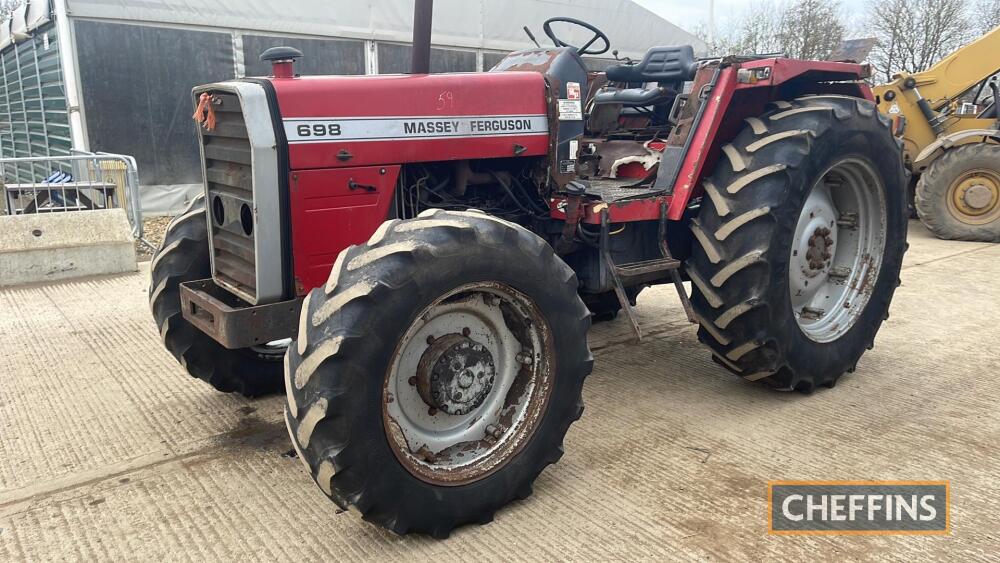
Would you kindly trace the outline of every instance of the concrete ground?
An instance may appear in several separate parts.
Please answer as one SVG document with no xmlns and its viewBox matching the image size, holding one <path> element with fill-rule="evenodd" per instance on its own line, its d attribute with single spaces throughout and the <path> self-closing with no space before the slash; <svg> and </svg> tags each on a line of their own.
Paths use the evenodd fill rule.
<svg viewBox="0 0 1000 563">
<path fill-rule="evenodd" d="M 217 393 L 187 375 L 162 348 L 146 307 L 146 273 L 0 291 L 0 561 L 23 560 L 328 559 L 549 560 L 610 558 L 711 560 L 812 559 L 994 560 L 1000 552 L 1000 352 L 1000 245 L 937 241 L 914 223 L 902 284 L 876 346 L 836 388 L 805 396 L 779 393 L 732 378 L 710 360 L 669 289 L 650 290 L 639 299 L 643 325 L 650 336 L 640 345 L 631 345 L 625 319 L 595 327 L 592 338 L 598 362 L 585 388 L 586 414 L 569 432 L 564 459 L 541 475 L 532 498 L 501 510 L 493 524 L 462 528 L 445 541 L 390 535 L 331 504 L 290 456 L 279 397 L 253 401 Z M 784 537 L 767 535 L 766 487 L 768 479 L 949 479 L 952 481 L 952 536 Z"/>
</svg>

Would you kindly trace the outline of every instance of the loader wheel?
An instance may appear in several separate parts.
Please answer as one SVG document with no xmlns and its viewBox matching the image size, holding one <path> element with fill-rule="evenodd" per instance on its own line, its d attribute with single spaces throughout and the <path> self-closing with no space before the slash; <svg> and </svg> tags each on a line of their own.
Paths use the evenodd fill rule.
<svg viewBox="0 0 1000 563">
<path fill-rule="evenodd" d="M 896 288 L 906 242 L 906 179 L 899 146 L 890 133 L 887 122 L 869 101 L 841 96 L 811 96 L 777 104 L 777 109 L 747 120 L 749 126 L 727 145 L 712 177 L 704 183 L 705 193 L 698 218 L 691 223 L 697 242 L 687 266 L 694 290 L 692 300 L 699 322 L 699 339 L 711 348 L 717 362 L 750 381 L 763 380 L 780 389 L 810 392 L 820 385 L 832 386 L 845 371 L 852 371 L 863 352 L 871 348 Z"/>
<path fill-rule="evenodd" d="M 179 289 L 180 283 L 212 277 L 204 205 L 204 195 L 198 195 L 184 212 L 169 224 L 162 243 L 152 260 L 149 294 L 150 307 L 165 346 L 193 377 L 203 380 L 222 392 L 237 392 L 248 397 L 252 397 L 279 392 L 282 388 L 282 357 L 286 348 L 282 346 L 235 350 L 228 350 L 184 319 L 182 315 Z"/>
<path fill-rule="evenodd" d="M 591 316 L 577 294 L 577 277 L 541 238 L 521 227 L 481 213 L 431 210 L 413 220 L 385 222 L 366 244 L 348 248 L 338 258 L 326 287 L 313 290 L 304 302 L 297 341 L 288 348 L 286 372 L 286 421 L 293 444 L 317 484 L 341 508 L 355 507 L 366 519 L 400 534 L 418 532 L 444 538 L 458 525 L 490 522 L 496 510 L 513 500 L 527 498 L 540 471 L 561 457 L 563 436 L 583 411 L 581 388 L 594 363 L 586 341 Z"/>
<path fill-rule="evenodd" d="M 1000 145 L 971 144 L 957 147 L 947 151 L 929 166 L 918 182 L 915 201 L 918 214 L 924 225 L 941 239 L 992 242 L 1000 242 Z"/>
</svg>

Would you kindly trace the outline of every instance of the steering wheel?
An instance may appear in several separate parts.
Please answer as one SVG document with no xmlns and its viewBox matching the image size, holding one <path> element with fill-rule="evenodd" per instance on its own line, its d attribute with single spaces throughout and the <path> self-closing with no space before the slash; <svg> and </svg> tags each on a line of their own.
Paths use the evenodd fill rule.
<svg viewBox="0 0 1000 563">
<path fill-rule="evenodd" d="M 607 52 L 610 48 L 610 43 L 606 34 L 593 25 L 577 19 L 568 17 L 554 17 L 545 21 L 543 25 L 543 31 L 553 42 L 556 47 L 567 47 L 575 49 L 579 55 L 599 55 Z M 576 47 L 559 39 L 551 29 L 551 23 L 562 22 L 573 24 L 584 28 L 594 33 L 593 37 L 585 44 L 581 47 Z M 592 45 L 599 40 L 603 40 L 604 44 L 603 48 L 599 50 L 589 50 Z"/>
</svg>

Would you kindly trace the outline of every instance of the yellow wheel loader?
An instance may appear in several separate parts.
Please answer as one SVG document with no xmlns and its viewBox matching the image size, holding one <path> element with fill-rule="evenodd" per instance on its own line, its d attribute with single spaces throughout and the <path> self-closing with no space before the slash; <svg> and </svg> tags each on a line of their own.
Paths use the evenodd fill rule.
<svg viewBox="0 0 1000 563">
<path fill-rule="evenodd" d="M 896 75 L 892 82 L 874 88 L 880 112 L 891 118 L 894 133 L 903 140 L 906 165 L 913 174 L 913 205 L 919 218 L 937 237 L 945 239 L 1000 242 L 1000 124 L 996 102 L 1000 97 L 1000 27 L 955 51 L 927 70 L 919 73 Z"/>
</svg>

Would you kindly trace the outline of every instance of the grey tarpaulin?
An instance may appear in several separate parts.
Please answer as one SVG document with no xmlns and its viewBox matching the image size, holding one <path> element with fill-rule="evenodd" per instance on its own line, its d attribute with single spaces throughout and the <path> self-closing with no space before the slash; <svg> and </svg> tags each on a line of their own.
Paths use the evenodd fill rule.
<svg viewBox="0 0 1000 563">
<path fill-rule="evenodd" d="M 145 185 L 181 184 L 197 182 L 201 176 L 192 113 L 191 89 L 197 85 L 233 76 L 231 35 L 224 33 L 77 20 L 75 27 L 86 120 L 90 145 L 103 151 L 134 155 L 139 164 L 140 180 Z"/>
<path fill-rule="evenodd" d="M 365 42 L 358 40 L 322 39 L 281 36 L 272 36 L 245 34 L 242 38 L 245 61 L 245 76 L 260 76 L 269 74 L 271 65 L 258 59 L 267 48 L 278 46 L 290 46 L 298 49 L 307 55 L 296 64 L 297 72 L 308 75 L 335 74 L 345 74 L 356 75 L 365 74 Z"/>
</svg>

